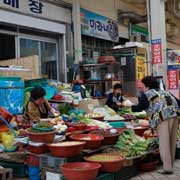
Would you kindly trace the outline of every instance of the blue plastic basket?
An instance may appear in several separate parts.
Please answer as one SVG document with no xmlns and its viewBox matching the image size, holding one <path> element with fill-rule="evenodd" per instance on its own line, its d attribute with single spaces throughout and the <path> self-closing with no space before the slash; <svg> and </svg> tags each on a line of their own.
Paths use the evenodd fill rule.
<svg viewBox="0 0 180 180">
<path fill-rule="evenodd" d="M 0 106 L 5 108 L 6 109 L 12 114 L 22 114 L 23 110 L 24 91 L 24 82 L 22 81 L 8 81 L 0 80 Z"/>
</svg>

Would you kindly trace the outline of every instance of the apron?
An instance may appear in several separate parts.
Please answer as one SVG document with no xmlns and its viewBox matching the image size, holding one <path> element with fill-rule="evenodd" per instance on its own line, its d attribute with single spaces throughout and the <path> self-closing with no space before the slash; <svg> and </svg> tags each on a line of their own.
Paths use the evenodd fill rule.
<svg viewBox="0 0 180 180">
<path fill-rule="evenodd" d="M 33 102 L 33 103 L 37 108 L 40 114 L 40 118 L 47 118 L 48 116 L 48 108 L 46 104 L 47 103 L 43 103 L 43 105 L 45 108 L 46 112 L 42 112 L 37 104 L 35 104 L 33 100 L 32 101 L 31 97 L 26 106 L 26 110 L 27 109 L 29 102 Z M 26 112 L 25 116 L 26 116 L 29 121 L 30 119 L 30 118 L 28 114 Z"/>
</svg>

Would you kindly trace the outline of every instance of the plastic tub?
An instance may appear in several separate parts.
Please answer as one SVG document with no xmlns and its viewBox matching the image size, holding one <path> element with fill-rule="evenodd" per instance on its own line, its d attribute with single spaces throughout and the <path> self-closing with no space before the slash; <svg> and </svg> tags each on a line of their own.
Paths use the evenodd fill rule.
<svg viewBox="0 0 180 180">
<path fill-rule="evenodd" d="M 101 170 L 101 171 L 106 172 L 116 172 L 118 171 L 123 167 L 124 157 L 121 157 L 117 155 L 115 155 L 111 153 L 104 153 L 100 154 L 96 154 L 88 157 L 84 157 L 85 160 L 89 162 L 96 163 L 100 163 L 102 165 Z M 108 156 L 112 158 L 113 159 L 106 160 L 105 158 L 109 157 Z M 101 160 L 98 158 L 101 157 Z M 97 159 L 95 158 L 93 157 L 97 157 Z M 95 159 L 92 159 L 93 158 Z"/>
<path fill-rule="evenodd" d="M 60 157 L 64 158 L 71 157 L 75 156 L 81 153 L 85 144 L 85 142 L 77 141 L 65 141 L 67 142 L 63 142 L 50 144 L 46 145 L 49 147 L 50 151 L 53 156 Z"/>
<path fill-rule="evenodd" d="M 70 138 L 73 140 L 79 141 L 83 141 L 86 142 L 85 147 L 83 148 L 88 149 L 96 149 L 100 147 L 102 143 L 102 141 L 104 138 L 104 137 L 100 135 L 88 134 L 73 134 L 75 135 L 71 135 Z"/>
<path fill-rule="evenodd" d="M 64 175 L 67 179 L 68 180 L 94 180 L 96 177 L 100 168 L 101 168 L 101 165 L 98 163 L 79 162 L 76 162 L 72 163 L 68 163 L 64 164 L 61 166 L 61 170 L 62 170 Z"/>
</svg>

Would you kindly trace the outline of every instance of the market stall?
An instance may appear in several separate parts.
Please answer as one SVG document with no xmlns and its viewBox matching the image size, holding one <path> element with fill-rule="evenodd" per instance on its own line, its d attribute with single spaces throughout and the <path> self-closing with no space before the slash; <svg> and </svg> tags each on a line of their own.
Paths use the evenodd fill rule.
<svg viewBox="0 0 180 180">
<path fill-rule="evenodd" d="M 158 150 L 157 134 L 151 134 L 145 112 L 133 113 L 130 108 L 125 107 L 121 108 L 116 112 L 107 106 L 94 100 L 89 98 L 87 102 L 87 106 L 80 105 L 83 100 L 79 93 L 72 91 L 71 85 L 47 80 L 43 78 L 40 79 L 25 81 L 25 88 L 20 89 L 25 95 L 19 97 L 19 105 L 22 109 L 27 102 L 30 92 L 35 85 L 43 86 L 46 91 L 46 97 L 51 105 L 62 113 L 55 117 L 52 115 L 35 123 L 23 123 L 22 111 L 16 112 L 12 111 L 18 106 L 14 105 L 14 109 L 10 109 L 10 104 L 7 104 L 6 109 L 4 114 L 0 111 L 1 116 L 6 120 L 6 126 L 1 119 L 1 125 L 7 129 L 1 129 L 1 150 L 0 163 L 4 168 L 4 173 L 7 168 L 12 169 L 13 176 L 24 177 L 29 177 L 29 179 L 48 179 L 52 178 L 72 180 L 78 176 L 82 180 L 89 180 L 94 179 L 101 180 L 106 179 L 113 180 L 123 179 L 127 179 L 137 174 L 140 170 L 151 170 L 155 168 L 157 164 Z M 6 127 L 10 124 L 10 129 Z M 146 167 L 145 169 L 141 167 Z"/>
</svg>

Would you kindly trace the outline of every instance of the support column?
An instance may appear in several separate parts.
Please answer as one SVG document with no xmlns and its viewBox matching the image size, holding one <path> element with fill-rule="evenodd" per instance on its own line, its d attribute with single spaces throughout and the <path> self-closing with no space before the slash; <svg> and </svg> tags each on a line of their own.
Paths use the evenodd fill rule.
<svg viewBox="0 0 180 180">
<path fill-rule="evenodd" d="M 78 64 L 80 60 L 81 62 L 82 60 L 82 47 L 81 34 L 81 30 L 80 15 L 80 0 L 73 0 L 73 14 L 72 12 L 73 20 L 73 24 L 74 36 L 74 40 L 75 62 L 73 63 Z"/>
<path fill-rule="evenodd" d="M 165 0 L 147 0 L 147 4 L 148 22 L 148 27 L 150 40 L 149 41 L 151 58 L 150 60 L 152 63 L 152 72 L 154 76 L 163 76 L 163 79 L 166 84 L 167 84 L 167 67 L 166 48 L 166 30 L 165 11 Z"/>
</svg>

